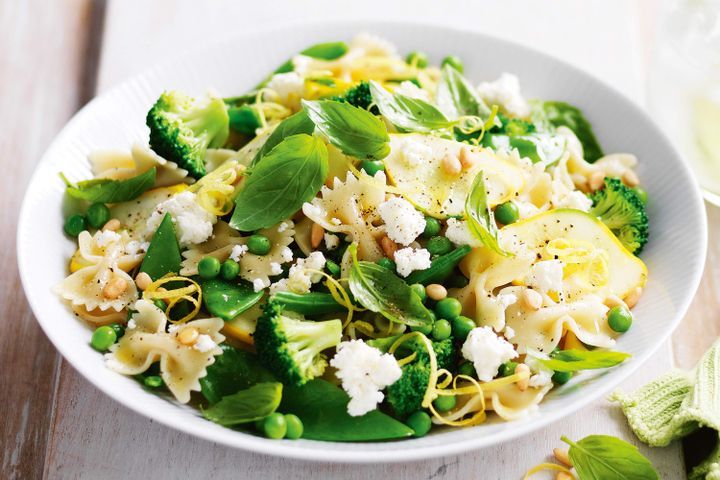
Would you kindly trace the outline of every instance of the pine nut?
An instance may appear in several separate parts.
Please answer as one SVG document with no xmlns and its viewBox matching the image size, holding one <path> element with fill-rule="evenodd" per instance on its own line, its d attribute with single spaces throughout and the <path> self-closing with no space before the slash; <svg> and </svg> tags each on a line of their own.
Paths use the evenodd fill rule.
<svg viewBox="0 0 720 480">
<path fill-rule="evenodd" d="M 102 230 L 106 230 L 117 231 L 120 227 L 121 225 L 119 220 L 114 218 L 108 221 L 102 228 Z"/>
<path fill-rule="evenodd" d="M 107 299 L 113 300 L 118 298 L 126 290 L 128 286 L 127 282 L 124 278 L 115 276 L 105 286 L 103 289 L 103 296 Z"/>
<path fill-rule="evenodd" d="M 641 287 L 635 287 L 625 298 L 624 300 L 628 308 L 631 309 L 636 305 L 640 298 L 642 294 L 643 290 Z"/>
<path fill-rule="evenodd" d="M 383 251 L 389 259 L 394 260 L 395 253 L 398 249 L 398 245 L 387 236 L 383 236 L 380 243 Z"/>
<path fill-rule="evenodd" d="M 523 291 L 521 300 L 523 306 L 530 310 L 538 310 L 542 306 L 543 300 L 542 295 L 536 291 L 531 289 L 527 289 Z"/>
<path fill-rule="evenodd" d="M 151 277 L 145 272 L 139 272 L 135 278 L 135 282 L 137 287 L 141 290 L 145 290 L 151 285 L 152 281 Z"/>
<path fill-rule="evenodd" d="M 463 170 L 468 170 L 474 165 L 476 161 L 476 157 L 474 153 L 469 147 L 462 147 L 460 151 L 459 159 L 461 166 Z"/>
<path fill-rule="evenodd" d="M 180 331 L 177 337 L 178 341 L 182 344 L 188 346 L 193 345 L 197 340 L 199 336 L 199 333 L 197 329 L 193 327 L 186 327 Z"/>
<path fill-rule="evenodd" d="M 462 170 L 462 165 L 460 161 L 457 156 L 450 154 L 446 154 L 441 163 L 444 173 L 451 176 L 456 176 L 460 174 Z"/>
<path fill-rule="evenodd" d="M 311 245 L 313 249 L 318 248 L 323 239 L 325 231 L 323 227 L 317 223 L 313 223 L 311 230 Z"/>
<path fill-rule="evenodd" d="M 605 173 L 601 171 L 596 171 L 591 174 L 588 180 L 588 185 L 591 191 L 596 191 L 600 189 L 604 186 Z"/>
<path fill-rule="evenodd" d="M 562 464 L 568 467 L 572 467 L 572 463 L 569 458 L 568 450 L 559 448 L 554 448 L 553 453 L 556 460 Z"/>
<path fill-rule="evenodd" d="M 576 173 L 570 175 L 572 181 L 576 188 L 586 193 L 590 192 L 589 191 L 588 182 L 586 178 L 581 174 Z"/>
<path fill-rule="evenodd" d="M 635 172 L 629 169 L 622 174 L 622 181 L 629 187 L 634 187 L 640 184 L 639 179 Z"/>
<path fill-rule="evenodd" d="M 560 472 L 556 475 L 556 479 L 554 480 L 574 480 L 574 477 L 570 474 L 566 472 Z"/>
<path fill-rule="evenodd" d="M 426 286 L 426 292 L 427 296 L 433 300 L 438 301 L 443 299 L 447 297 L 447 289 L 443 285 L 437 284 L 431 284 Z"/>
<path fill-rule="evenodd" d="M 525 378 L 516 382 L 517 387 L 521 391 L 526 391 L 529 386 L 529 380 L 530 370 L 528 366 L 523 363 L 517 365 L 515 370 L 515 374 L 526 373 L 529 375 Z"/>
</svg>

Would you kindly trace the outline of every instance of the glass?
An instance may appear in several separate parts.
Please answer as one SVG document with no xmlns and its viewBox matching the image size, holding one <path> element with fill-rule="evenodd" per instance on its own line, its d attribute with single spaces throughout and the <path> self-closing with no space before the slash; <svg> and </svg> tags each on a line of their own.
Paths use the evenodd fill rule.
<svg viewBox="0 0 720 480">
<path fill-rule="evenodd" d="M 689 162 L 708 201 L 720 205 L 720 0 L 674 0 L 664 2 L 648 79 L 648 105 L 652 113 Z"/>
</svg>

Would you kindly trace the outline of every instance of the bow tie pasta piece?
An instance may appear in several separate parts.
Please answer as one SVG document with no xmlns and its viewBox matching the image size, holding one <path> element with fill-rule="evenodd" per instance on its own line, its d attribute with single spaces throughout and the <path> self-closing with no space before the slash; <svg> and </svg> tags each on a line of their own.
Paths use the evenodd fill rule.
<svg viewBox="0 0 720 480">
<path fill-rule="evenodd" d="M 122 251 L 119 245 L 115 245 L 113 248 L 109 248 L 102 260 L 95 264 L 80 269 L 73 273 L 53 289 L 64 299 L 70 301 L 73 306 L 82 306 L 89 312 L 97 309 L 101 311 L 112 309 L 118 312 L 122 310 L 137 299 L 138 294 L 134 281 L 126 272 L 119 268 L 117 263 Z M 110 282 L 120 285 L 124 288 L 110 295 L 106 288 Z"/>
<path fill-rule="evenodd" d="M 146 240 L 147 228 L 147 221 L 152 216 L 156 209 L 157 205 L 167 200 L 176 194 L 185 191 L 188 186 L 183 183 L 171 186 L 155 188 L 147 191 L 135 200 L 121 203 L 113 205 L 110 209 L 112 218 L 117 218 L 133 240 Z"/>
<path fill-rule="evenodd" d="M 78 237 L 78 250 L 71 260 L 70 271 L 74 272 L 84 267 L 99 264 L 106 255 L 109 249 L 114 248 L 118 248 L 120 252 L 116 262 L 117 267 L 127 272 L 139 265 L 143 258 L 147 245 L 136 241 L 131 240 L 126 231 L 122 231 L 118 233 L 111 231 L 98 231 L 93 235 L 86 231 L 82 231 Z"/>
<path fill-rule="evenodd" d="M 509 421 L 521 419 L 534 411 L 547 393 L 552 388 L 552 384 L 547 385 L 539 388 L 529 388 L 523 391 L 519 390 L 515 384 L 507 384 L 485 392 L 486 400 L 486 409 L 494 411 L 498 416 L 505 420 Z"/>
<path fill-rule="evenodd" d="M 180 403 L 188 403 L 192 391 L 200 391 L 199 379 L 207 374 L 206 368 L 215 362 L 215 356 L 222 354 L 222 350 L 218 345 L 226 339 L 219 333 L 224 324 L 223 320 L 216 318 L 201 319 L 170 327 L 170 333 L 166 332 L 167 318 L 161 310 L 147 300 L 138 300 L 134 308 L 138 311 L 132 317 L 124 336 L 110 348 L 110 353 L 106 354 L 106 365 L 113 371 L 127 375 L 136 375 L 144 372 L 156 361 L 160 361 L 160 373 L 166 385 Z M 183 331 L 194 329 L 197 333 L 195 342 L 191 344 L 182 341 Z"/>
<path fill-rule="evenodd" d="M 314 222 L 320 225 L 327 231 L 351 236 L 358 244 L 358 255 L 362 260 L 376 261 L 384 256 L 378 244 L 378 240 L 384 235 L 383 229 L 375 225 L 381 221 L 377 208 L 385 199 L 386 178 L 383 173 L 378 173 L 375 177 L 371 177 L 362 171 L 358 179 L 352 173 L 348 172 L 345 182 L 335 177 L 332 188 L 322 187 L 319 197 L 303 205 L 303 213 Z"/>
</svg>

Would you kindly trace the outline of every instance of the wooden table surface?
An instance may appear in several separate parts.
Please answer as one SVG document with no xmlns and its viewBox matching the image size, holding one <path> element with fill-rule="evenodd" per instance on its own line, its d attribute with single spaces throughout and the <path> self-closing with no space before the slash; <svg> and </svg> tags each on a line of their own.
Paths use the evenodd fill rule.
<svg viewBox="0 0 720 480">
<path fill-rule="evenodd" d="M 181 434 L 131 413 L 87 384 L 58 354 L 37 325 L 24 297 L 17 272 L 15 234 L 20 201 L 36 162 L 63 124 L 97 92 L 152 64 L 157 54 L 180 45 L 199 42 L 212 31 L 229 33 L 233 27 L 242 28 L 244 24 L 296 18 L 303 10 L 285 1 L 261 6 L 251 15 L 229 0 L 203 2 L 122 0 L 106 2 L 87 0 L 4 0 L 0 2 L 0 202 L 0 270 L 5 272 L 0 281 L 0 404 L 5 408 L 0 418 L 0 478 L 266 478 L 378 478 L 520 478 L 525 469 L 544 460 L 562 433 L 577 438 L 590 433 L 609 433 L 633 440 L 617 410 L 601 400 L 564 420 L 529 437 L 486 450 L 412 464 L 364 466 L 328 465 L 291 461 L 237 451 Z M 672 341 L 624 385 L 629 389 L 658 375 L 671 366 L 690 367 L 720 333 L 719 309 L 720 287 L 720 208 L 708 206 L 710 247 L 702 284 L 681 327 L 673 334 Z M 610 10 L 626 8 L 636 23 L 613 27 L 596 45 L 621 48 L 636 32 L 648 39 L 647 11 L 633 10 L 650 5 L 652 0 L 634 3 L 564 1 L 554 3 L 566 18 L 584 18 L 561 33 L 551 28 L 537 34 L 537 47 L 552 50 L 564 36 L 582 41 L 596 19 Z M 444 17 L 431 10 L 439 3 L 422 0 L 412 2 L 418 19 L 428 18 L 503 35 L 502 25 L 512 24 L 522 31 L 523 19 L 512 18 L 521 6 L 530 19 L 544 14 L 549 22 L 553 16 L 527 0 L 506 0 L 504 8 L 488 6 L 480 15 L 464 15 L 467 5 L 459 1 L 444 2 Z M 625 92 L 642 102 L 642 70 L 624 72 L 635 79 L 619 79 L 617 70 L 642 63 L 648 42 L 639 41 L 637 58 L 628 55 L 593 72 L 624 87 Z M 681 452 L 677 444 L 664 449 L 643 449 L 665 479 L 683 478 Z M 357 14 L 359 2 L 351 6 L 320 0 L 314 2 L 315 18 Z M 590 55 L 576 62 L 593 71 L 594 61 Z M 550 53 L 572 58 L 572 45 L 564 52 L 560 46 Z M 592 44 L 594 34 L 587 34 L 585 40 Z M 395 8 L 395 17 L 402 15 L 402 8 Z M 204 28 L 192 28 L 202 20 Z"/>
</svg>

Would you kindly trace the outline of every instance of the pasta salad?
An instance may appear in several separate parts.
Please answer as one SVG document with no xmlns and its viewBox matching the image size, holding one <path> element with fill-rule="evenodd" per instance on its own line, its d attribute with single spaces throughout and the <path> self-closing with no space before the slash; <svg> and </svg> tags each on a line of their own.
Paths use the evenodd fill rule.
<svg viewBox="0 0 720 480">
<path fill-rule="evenodd" d="M 632 153 L 605 154 L 588 120 L 579 108 L 561 101 L 525 99 L 517 77 L 507 72 L 494 81 L 471 82 L 460 59 L 450 55 L 435 67 L 421 51 L 401 56 L 390 42 L 364 33 L 350 41 L 317 44 L 292 57 L 250 91 L 234 97 L 165 91 L 148 110 L 149 141 L 124 150 L 94 151 L 89 156 L 93 179 L 62 179 L 78 210 L 66 218 L 64 232 L 78 242 L 69 264 L 69 275 L 54 289 L 77 317 L 94 328 L 90 342 L 113 372 L 133 377 L 150 391 L 195 405 L 207 420 L 273 438 L 366 441 L 423 436 L 434 427 L 480 425 L 491 415 L 510 422 L 532 413 L 550 390 L 571 381 L 579 371 L 615 367 L 630 356 L 612 349 L 618 336 L 629 330 L 648 272 L 639 256 L 648 239 L 647 194 L 639 185 Z"/>
</svg>

